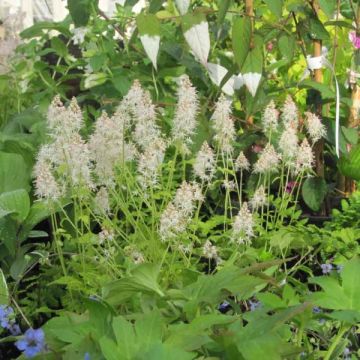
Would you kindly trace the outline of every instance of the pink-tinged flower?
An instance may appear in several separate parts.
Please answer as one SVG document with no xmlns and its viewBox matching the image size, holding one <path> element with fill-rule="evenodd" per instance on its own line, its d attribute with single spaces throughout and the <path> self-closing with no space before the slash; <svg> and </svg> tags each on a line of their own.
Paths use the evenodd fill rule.
<svg viewBox="0 0 360 360">
<path fill-rule="evenodd" d="M 286 186 L 285 190 L 287 193 L 291 193 L 294 188 L 298 185 L 298 183 L 294 181 L 291 181 L 287 183 Z"/>
<path fill-rule="evenodd" d="M 353 44 L 353 45 L 356 49 L 360 49 L 360 37 L 358 37 L 355 31 L 350 31 L 349 34 L 349 39 Z"/>
<path fill-rule="evenodd" d="M 263 148 L 262 146 L 255 144 L 252 146 L 252 149 L 254 153 L 258 153 L 262 152 Z"/>
<path fill-rule="evenodd" d="M 272 42 L 268 42 L 266 45 L 266 47 L 267 51 L 271 52 L 272 51 L 274 46 Z"/>
</svg>

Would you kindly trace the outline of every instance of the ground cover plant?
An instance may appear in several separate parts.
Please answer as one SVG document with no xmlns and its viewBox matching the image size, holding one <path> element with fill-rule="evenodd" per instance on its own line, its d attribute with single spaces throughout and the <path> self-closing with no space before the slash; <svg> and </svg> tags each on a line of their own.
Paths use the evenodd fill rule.
<svg viewBox="0 0 360 360">
<path fill-rule="evenodd" d="M 355 186 L 359 176 L 357 78 L 360 5 L 353 1 L 152 1 L 137 15 L 134 1 L 125 1 L 111 19 L 100 10 L 95 0 L 67 1 L 70 14 L 62 23 L 39 23 L 23 31 L 21 43 L 0 82 L 5 90 L 14 92 L 1 100 L 6 110 L 1 117 L 0 182 L 0 266 L 0 353 L 2 358 L 71 359 L 356 359 L 360 357 L 359 209 L 360 198 Z M 314 58 L 324 66 L 310 66 Z"/>
</svg>

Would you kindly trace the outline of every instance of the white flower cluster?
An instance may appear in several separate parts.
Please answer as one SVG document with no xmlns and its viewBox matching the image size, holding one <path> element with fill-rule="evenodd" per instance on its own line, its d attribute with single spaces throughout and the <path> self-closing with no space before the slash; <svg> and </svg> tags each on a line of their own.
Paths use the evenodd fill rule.
<svg viewBox="0 0 360 360">
<path fill-rule="evenodd" d="M 231 101 L 226 98 L 224 94 L 222 94 L 216 103 L 215 110 L 213 114 L 211 119 L 213 123 L 213 128 L 215 132 L 215 136 L 214 138 L 217 143 L 219 148 L 221 152 L 231 154 L 233 151 L 233 143 L 235 139 L 236 132 L 233 120 L 231 116 Z"/>
<path fill-rule="evenodd" d="M 238 214 L 235 218 L 233 225 L 232 240 L 240 244 L 246 244 L 250 243 L 251 239 L 254 235 L 254 219 L 253 215 L 249 209 L 248 204 L 244 202 Z"/>
<path fill-rule="evenodd" d="M 319 140 L 326 135 L 326 130 L 320 119 L 317 115 L 310 112 L 306 112 L 305 114 L 306 118 L 305 124 L 309 135 L 312 142 L 314 144 Z"/>
<path fill-rule="evenodd" d="M 254 165 L 253 170 L 254 173 L 263 174 L 265 173 L 276 172 L 278 168 L 280 160 L 280 156 L 275 150 L 273 146 L 269 143 L 268 143 L 265 148 L 261 153 L 258 160 L 257 161 Z"/>
<path fill-rule="evenodd" d="M 194 162 L 193 169 L 195 176 L 199 177 L 203 182 L 209 182 L 213 177 L 215 173 L 216 169 L 215 156 L 213 151 L 206 141 L 204 142 L 201 148 L 196 157 Z"/>
<path fill-rule="evenodd" d="M 186 152 L 188 151 L 187 146 L 192 143 L 191 137 L 194 133 L 197 125 L 196 120 L 197 115 L 199 107 L 199 103 L 196 90 L 192 85 L 191 81 L 187 75 L 183 75 L 180 79 L 180 83 L 177 94 L 178 100 L 173 121 L 172 136 L 174 141 L 181 145 L 183 151 Z"/>
<path fill-rule="evenodd" d="M 82 113 L 75 98 L 71 100 L 69 107 L 65 108 L 57 95 L 51 104 L 48 111 L 47 122 L 49 131 L 49 135 L 52 140 L 50 144 L 43 145 L 39 151 L 34 169 L 35 181 L 35 191 L 38 197 L 50 200 L 56 200 L 63 195 L 67 188 L 72 187 L 84 187 L 92 189 L 94 186 L 91 177 L 91 158 L 88 146 L 80 136 L 79 132 L 83 124 L 83 120 Z"/>
<path fill-rule="evenodd" d="M 197 202 L 204 200 L 199 185 L 195 183 L 191 184 L 184 181 L 178 189 L 175 196 L 174 200 L 168 204 L 161 217 L 160 224 L 159 233 L 162 241 L 169 241 L 185 231 L 188 224 L 191 220 Z"/>
<path fill-rule="evenodd" d="M 276 108 L 275 102 L 272 100 L 267 106 L 264 111 L 262 118 L 263 130 L 264 132 L 268 132 L 275 131 L 277 128 L 278 124 L 279 112 Z"/>
</svg>

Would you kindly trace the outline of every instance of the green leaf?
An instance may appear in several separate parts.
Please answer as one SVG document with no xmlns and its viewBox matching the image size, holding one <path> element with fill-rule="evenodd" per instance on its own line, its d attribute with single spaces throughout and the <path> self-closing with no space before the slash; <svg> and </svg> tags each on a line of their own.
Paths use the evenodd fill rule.
<svg viewBox="0 0 360 360">
<path fill-rule="evenodd" d="M 103 289 L 103 296 L 109 303 L 114 304 L 119 304 L 132 296 L 136 293 L 145 293 L 156 294 L 161 297 L 165 295 L 164 294 L 161 289 L 157 281 L 159 270 L 157 266 L 153 264 L 141 264 L 133 271 L 132 275 L 115 281 L 107 285 Z"/>
<path fill-rule="evenodd" d="M 278 43 L 280 52 L 281 52 L 282 56 L 288 60 L 290 63 L 293 58 L 296 46 L 296 42 L 293 36 L 290 36 L 286 34 L 280 36 Z"/>
<path fill-rule="evenodd" d="M 343 175 L 353 179 L 357 181 L 360 181 L 360 144 L 359 144 L 354 147 L 353 147 L 348 155 L 345 154 L 345 155 L 341 157 L 339 162 L 338 165 L 340 171 Z"/>
<path fill-rule="evenodd" d="M 30 199 L 27 191 L 23 189 L 20 189 L 9 192 L 4 193 L 0 195 L 0 211 L 3 210 L 13 213 L 17 213 L 17 218 L 21 223 L 25 220 L 29 213 L 30 209 Z"/>
<path fill-rule="evenodd" d="M 21 32 L 20 35 L 23 39 L 29 39 L 35 37 L 39 37 L 43 35 L 44 30 L 55 30 L 61 33 L 67 37 L 71 37 L 72 36 L 71 32 L 68 27 L 62 23 L 57 23 L 53 22 L 43 21 L 44 22 L 39 22 Z"/>
<path fill-rule="evenodd" d="M 264 0 L 264 1 L 269 8 L 271 12 L 272 12 L 279 18 L 281 18 L 282 14 L 283 2 L 283 0 Z"/>
<path fill-rule="evenodd" d="M 333 18 L 336 8 L 336 0 L 318 0 L 320 7 L 329 18 Z"/>
<path fill-rule="evenodd" d="M 123 360 L 130 360 L 134 359 L 138 350 L 138 347 L 136 343 L 136 339 L 134 329 L 132 324 L 124 319 L 124 318 L 119 316 L 113 319 L 113 323 L 112 325 L 117 343 L 117 347 L 122 355 Z"/>
<path fill-rule="evenodd" d="M 348 296 L 350 303 L 350 309 L 355 309 L 360 311 L 360 288 L 359 284 L 360 264 L 360 260 L 357 256 L 345 264 L 343 270 L 341 271 L 342 285 L 345 295 Z"/>
<path fill-rule="evenodd" d="M 315 211 L 319 211 L 327 193 L 327 185 L 324 179 L 319 177 L 312 177 L 306 179 L 302 187 L 302 197 L 306 204 L 311 210 Z"/>
<path fill-rule="evenodd" d="M 30 175 L 24 160 L 21 156 L 17 154 L 0 152 L 0 193 L 14 190 L 19 189 L 29 189 L 29 179 Z"/>
<path fill-rule="evenodd" d="M 84 87 L 85 89 L 89 89 L 103 84 L 108 80 L 108 75 L 105 73 L 98 73 L 96 74 L 91 74 L 86 77 L 84 83 Z"/>
<path fill-rule="evenodd" d="M 89 21 L 92 10 L 93 7 L 97 8 L 98 4 L 98 0 L 68 0 L 68 9 L 76 27 L 82 27 L 87 25 Z"/>
<path fill-rule="evenodd" d="M 260 74 L 262 73 L 263 63 L 263 41 L 262 37 L 258 36 L 254 36 L 254 48 L 251 49 L 247 55 L 245 62 L 242 68 L 242 72 L 243 74 L 250 73 L 256 73 Z"/>
<path fill-rule="evenodd" d="M 344 126 L 341 126 L 341 131 L 345 138 L 347 142 L 351 144 L 351 145 L 355 145 L 358 143 L 359 135 L 358 130 L 354 128 L 348 128 Z"/>
<path fill-rule="evenodd" d="M 341 317 L 347 321 L 357 320 L 360 315 L 360 291 L 359 282 L 360 258 L 356 257 L 344 264 L 344 267 L 341 272 L 342 284 L 340 285 L 338 281 L 334 278 L 326 276 L 311 278 L 308 282 L 317 284 L 321 287 L 323 291 L 314 293 L 309 297 L 312 301 L 323 308 L 335 310 L 347 310 L 346 314 L 335 313 L 334 316 L 338 318 Z"/>
<path fill-rule="evenodd" d="M 135 330 L 138 342 L 140 343 L 141 352 L 146 352 L 151 348 L 152 344 L 157 342 L 161 342 L 162 338 L 162 331 L 163 321 L 161 315 L 159 311 L 154 311 L 147 314 L 142 317 L 136 321 L 135 326 Z"/>
<path fill-rule="evenodd" d="M 223 25 L 224 20 L 227 12 L 229 8 L 233 1 L 234 0 L 218 0 L 218 4 L 219 10 L 217 20 L 218 27 L 219 26 Z"/>
<path fill-rule="evenodd" d="M 248 54 L 250 50 L 251 32 L 251 22 L 250 18 L 246 17 L 236 17 L 233 22 L 232 39 L 232 44 L 235 60 L 238 65 L 240 70 L 242 69 L 243 65 Z"/>
<path fill-rule="evenodd" d="M 140 35 L 144 35 L 155 36 L 160 35 L 160 23 L 158 19 L 155 15 L 151 14 L 146 14 L 142 13 L 137 16 L 136 21 Z"/>
<path fill-rule="evenodd" d="M 99 341 L 102 353 L 106 360 L 116 360 L 123 359 L 122 355 L 123 355 L 117 347 L 115 342 L 112 340 L 104 336 Z"/>
<path fill-rule="evenodd" d="M 0 304 L 9 304 L 9 293 L 7 285 L 6 279 L 2 270 L 0 268 Z"/>
<path fill-rule="evenodd" d="M 58 37 L 52 37 L 51 40 L 51 46 L 57 53 L 59 55 L 64 58 L 65 57 L 67 56 L 68 52 L 68 50 L 65 43 Z"/>
<path fill-rule="evenodd" d="M 312 16 L 309 20 L 309 35 L 312 40 L 327 40 L 331 39 L 329 34 L 320 20 Z"/>
</svg>

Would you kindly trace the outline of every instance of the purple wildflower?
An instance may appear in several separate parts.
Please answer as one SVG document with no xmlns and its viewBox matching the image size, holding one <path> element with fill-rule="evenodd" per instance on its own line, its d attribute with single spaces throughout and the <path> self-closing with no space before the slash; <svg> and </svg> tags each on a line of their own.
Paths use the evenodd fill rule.
<svg viewBox="0 0 360 360">
<path fill-rule="evenodd" d="M 259 301 L 254 301 L 254 302 L 250 300 L 249 302 L 250 306 L 250 311 L 254 311 L 262 307 L 262 303 Z"/>
<path fill-rule="evenodd" d="M 10 324 L 10 325 L 8 329 L 10 331 L 11 335 L 16 336 L 20 335 L 21 334 L 21 330 L 18 324 L 14 323 Z"/>
<path fill-rule="evenodd" d="M 23 337 L 14 344 L 18 349 L 24 353 L 25 357 L 30 358 L 34 357 L 45 349 L 45 337 L 44 333 L 42 329 L 33 329 L 29 328 L 25 333 Z"/>
<path fill-rule="evenodd" d="M 360 37 L 358 37 L 355 31 L 351 31 L 350 33 L 349 31 L 349 39 L 353 44 L 353 45 L 356 49 L 360 49 Z"/>
<path fill-rule="evenodd" d="M 7 329 L 10 327 L 11 323 L 10 316 L 14 314 L 14 312 L 13 308 L 6 305 L 0 305 L 0 326 L 5 329 Z"/>
<path fill-rule="evenodd" d="M 325 264 L 321 264 L 320 266 L 322 270 L 322 272 L 325 276 L 325 274 L 329 274 L 332 270 L 333 268 L 332 264 L 326 263 Z"/>
</svg>

